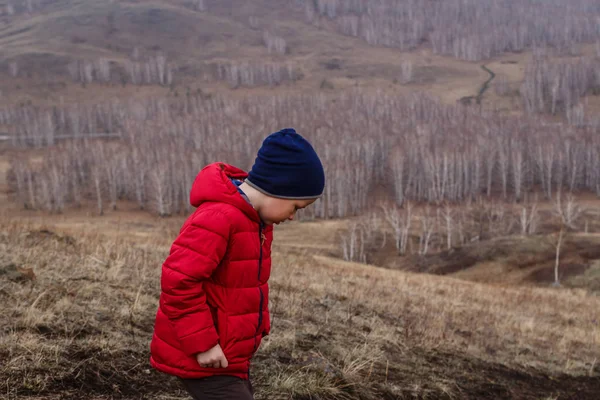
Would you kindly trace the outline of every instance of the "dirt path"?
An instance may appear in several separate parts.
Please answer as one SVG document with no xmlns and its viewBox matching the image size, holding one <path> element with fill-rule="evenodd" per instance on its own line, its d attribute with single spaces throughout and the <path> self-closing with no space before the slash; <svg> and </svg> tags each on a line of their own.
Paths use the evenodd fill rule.
<svg viewBox="0 0 600 400">
<path fill-rule="evenodd" d="M 472 101 L 475 100 L 476 104 L 480 105 L 484 94 L 489 89 L 489 85 L 496 76 L 496 74 L 485 65 L 481 65 L 481 69 L 488 73 L 490 76 L 481 86 L 476 96 L 471 95 L 460 98 L 459 101 L 466 105 L 472 104 Z"/>
<path fill-rule="evenodd" d="M 495 77 L 496 76 L 494 72 L 487 67 L 486 65 L 482 65 L 481 68 L 490 74 L 490 78 L 483 84 L 477 96 L 476 97 L 476 101 L 479 105 L 484 94 L 489 88 L 489 86 L 491 82 Z"/>
</svg>

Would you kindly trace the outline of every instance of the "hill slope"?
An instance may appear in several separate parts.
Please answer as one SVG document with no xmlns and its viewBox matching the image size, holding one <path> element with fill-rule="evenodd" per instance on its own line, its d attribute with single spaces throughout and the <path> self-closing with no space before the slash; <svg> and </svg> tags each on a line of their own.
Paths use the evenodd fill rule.
<svg viewBox="0 0 600 400">
<path fill-rule="evenodd" d="M 173 95 L 177 89 L 179 94 L 200 89 L 207 92 L 229 91 L 229 84 L 205 78 L 215 64 L 236 65 L 246 62 L 255 65 L 271 64 L 291 66 L 299 71 L 298 81 L 274 88 L 279 91 L 299 91 L 340 90 L 357 86 L 402 93 L 423 90 L 439 95 L 448 102 L 454 102 L 464 96 L 474 96 L 489 76 L 478 64 L 435 55 L 426 47 L 410 52 L 370 45 L 362 40 L 319 28 L 305 22 L 303 12 L 291 2 L 268 0 L 248 2 L 212 2 L 208 12 L 195 11 L 187 1 L 120 1 L 100 0 L 92 2 L 69 0 L 43 1 L 44 6 L 34 12 L 1 17 L 0 34 L 0 73 L 5 75 L 0 82 L 0 104 L 17 104 L 25 102 L 54 104 L 60 101 L 89 102 L 104 98 L 138 95 Z M 113 78 L 111 84 L 92 84 L 83 89 L 69 77 L 69 64 L 76 60 L 93 63 L 101 59 L 111 63 L 113 71 L 124 68 L 127 63 L 143 61 L 162 53 L 173 70 L 175 88 L 151 86 L 122 88 L 119 78 Z M 265 44 L 265 33 L 285 41 L 286 54 L 270 53 Z M 9 77 L 11 64 L 18 66 L 16 77 Z M 408 63 L 411 72 L 401 72 Z M 234 94 L 243 94 L 246 90 L 238 90 Z M 411 82 L 404 85 L 406 75 Z M 254 91 L 266 90 L 258 87 Z"/>
<path fill-rule="evenodd" d="M 399 399 L 403 398 L 526 399 L 552 398 L 593 399 L 600 389 L 597 323 L 600 319 L 598 299 L 578 291 L 523 288 L 503 288 L 428 275 L 417 275 L 349 263 L 312 255 L 312 251 L 275 246 L 270 295 L 272 331 L 259 352 L 253 368 L 258 399 Z M 0 324 L 0 355 L 8 362 L 0 367 L 0 375 L 8 398 L 36 397 L 45 399 L 117 396 L 121 398 L 183 398 L 175 380 L 149 369 L 147 344 L 150 338 L 159 290 L 159 268 L 181 219 L 141 221 L 122 216 L 106 226 L 111 231 L 84 233 L 81 225 L 63 220 L 63 229 L 48 222 L 42 226 L 4 218 L 0 235 L 0 298 L 5 305 L 5 317 Z M 306 226 L 294 223 L 285 229 L 297 233 L 298 242 L 305 239 Z"/>
</svg>

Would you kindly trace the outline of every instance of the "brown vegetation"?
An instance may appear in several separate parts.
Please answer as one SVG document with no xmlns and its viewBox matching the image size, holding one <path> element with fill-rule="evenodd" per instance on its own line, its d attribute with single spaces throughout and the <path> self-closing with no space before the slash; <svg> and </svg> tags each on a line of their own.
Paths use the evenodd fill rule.
<svg viewBox="0 0 600 400">
<path fill-rule="evenodd" d="M 282 244 L 276 245 L 270 295 L 273 329 L 255 360 L 254 371 L 257 399 L 348 399 L 447 398 L 566 398 L 593 399 L 600 387 L 598 363 L 598 327 L 600 302 L 583 291 L 497 287 L 440 277 L 411 274 L 346 263 Z M 182 220 L 164 220 L 142 225 L 129 219 L 119 221 L 118 234 L 86 233 L 73 224 L 70 236 L 51 228 L 4 218 L 0 238 L 0 297 L 5 309 L 1 325 L 0 353 L 5 361 L 0 368 L 2 391 L 9 399 L 26 397 L 41 398 L 185 398 L 174 379 L 152 371 L 148 365 L 148 347 L 159 290 L 159 267 Z M 306 236 L 297 236 L 302 231 L 320 233 L 323 225 L 294 223 L 282 231 L 295 237 L 295 245 Z M 145 231 L 145 238 L 135 234 Z"/>
<path fill-rule="evenodd" d="M 348 261 L 357 261 L 394 269 L 454 276 L 464 279 L 490 283 L 537 285 L 546 286 L 550 284 L 584 288 L 594 292 L 600 288 L 595 276 L 600 255 L 600 219 L 596 211 L 598 201 L 579 202 L 571 195 L 566 195 L 557 192 L 554 203 L 532 201 L 521 204 L 509 204 L 480 198 L 477 202 L 454 205 L 447 203 L 439 206 L 406 204 L 402 209 L 389 203 L 360 217 L 348 221 L 337 230 L 338 249 L 324 249 L 320 253 L 338 256 Z"/>
</svg>

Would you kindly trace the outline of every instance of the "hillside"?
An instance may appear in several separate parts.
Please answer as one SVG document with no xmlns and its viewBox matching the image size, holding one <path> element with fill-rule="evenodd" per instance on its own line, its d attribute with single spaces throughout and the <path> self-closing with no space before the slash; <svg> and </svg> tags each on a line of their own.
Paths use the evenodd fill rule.
<svg viewBox="0 0 600 400">
<path fill-rule="evenodd" d="M 257 399 L 401 399 L 405 398 L 476 399 L 533 399 L 546 398 L 593 399 L 600 387 L 597 346 L 598 299 L 577 290 L 563 290 L 499 287 L 442 277 L 385 270 L 314 255 L 309 246 L 288 247 L 284 236 L 276 243 L 271 290 L 272 331 L 256 358 L 254 372 Z M 7 362 L 0 367 L 2 390 L 10 398 L 76 399 L 81 398 L 184 398 L 175 380 L 148 368 L 148 348 L 158 293 L 160 265 L 182 220 L 178 219 L 153 219 L 129 213 L 79 222 L 76 216 L 42 223 L 3 217 L 0 238 L 0 298 L 9 317 L 1 322 L 0 356 Z M 283 230 L 297 238 L 297 245 L 323 231 L 322 225 L 292 223 Z"/>
<path fill-rule="evenodd" d="M 463 97 L 476 96 L 489 75 L 480 65 L 486 64 L 517 91 L 523 78 L 526 65 L 531 62 L 531 52 L 508 53 L 479 61 L 467 61 L 435 53 L 429 43 L 405 50 L 375 44 L 337 31 L 333 20 L 322 19 L 318 24 L 307 22 L 303 7 L 292 1 L 267 0 L 248 2 L 236 1 L 113 1 L 39 0 L 32 11 L 0 16 L 0 105 L 31 104 L 97 103 L 119 98 L 145 98 L 149 96 L 179 96 L 189 93 L 227 93 L 235 96 L 262 93 L 336 91 L 357 87 L 370 90 L 401 94 L 424 91 L 452 104 Z M 157 56 L 164 57 L 159 63 L 171 73 L 173 79 L 156 78 L 155 84 L 131 84 L 133 74 L 143 74 L 147 63 L 154 65 Z M 509 113 L 520 112 L 522 105 L 518 96 L 497 96 L 489 89 L 484 97 L 483 107 L 501 109 Z M 259 77 L 266 65 L 278 74 L 293 68 L 293 79 L 274 86 L 264 85 Z M 232 75 L 231 66 L 255 75 L 254 84 L 232 90 L 231 79 L 219 74 Z M 594 44 L 573 44 L 574 54 L 596 54 Z M 111 72 L 104 78 L 104 70 Z"/>
<path fill-rule="evenodd" d="M 208 162 L 225 162 L 248 169 L 265 134 L 293 126 L 310 140 L 323 162 L 327 183 L 323 197 L 292 221 L 276 227 L 269 297 L 272 330 L 255 357 L 252 374 L 257 400 L 528 399 L 595 400 L 600 392 L 600 91 L 600 7 L 596 0 L 252 0 L 0 0 L 0 301 L 4 306 L 0 327 L 0 397 L 9 399 L 139 399 L 182 400 L 186 397 L 176 380 L 149 368 L 149 346 L 160 289 L 160 267 L 191 206 L 188 199 L 192 179 Z"/>
<path fill-rule="evenodd" d="M 450 100 L 473 94 L 486 76 L 476 65 L 431 55 L 427 50 L 405 55 L 393 49 L 372 47 L 360 40 L 317 29 L 304 23 L 301 14 L 295 14 L 291 7 L 271 7 L 263 2 L 252 2 L 252 6 L 235 7 L 231 16 L 216 8 L 209 13 L 192 12 L 189 8 L 161 2 L 119 2 L 99 1 L 91 3 L 80 2 L 75 6 L 60 3 L 48 8 L 47 13 L 33 18 L 17 18 L 6 24 L 0 32 L 0 45 L 3 49 L 2 66 L 14 61 L 23 68 L 16 80 L 2 79 L 2 92 L 12 94 L 4 98 L 5 103 L 37 102 L 52 103 L 60 99 L 90 102 L 89 91 L 95 92 L 94 101 L 124 96 L 171 95 L 176 91 L 183 95 L 186 91 L 228 91 L 228 85 L 202 79 L 205 64 L 223 62 L 271 62 L 288 64 L 300 69 L 303 78 L 293 84 L 277 87 L 277 91 L 319 91 L 325 79 L 327 88 L 340 89 L 357 86 L 365 86 L 400 92 L 408 90 L 397 83 L 400 78 L 400 64 L 408 59 L 415 64 L 415 86 L 445 92 Z M 84 89 L 70 80 L 66 67 L 73 60 L 93 60 L 104 58 L 114 63 L 127 61 L 136 47 L 146 54 L 164 53 L 168 61 L 176 66 L 174 89 L 159 87 L 124 88 L 117 84 L 94 84 Z M 271 56 L 262 41 L 265 30 L 285 34 L 289 54 Z M 255 14 L 260 15 L 258 26 L 252 29 L 247 19 Z M 115 27 L 108 27 L 108 19 Z"/>
</svg>

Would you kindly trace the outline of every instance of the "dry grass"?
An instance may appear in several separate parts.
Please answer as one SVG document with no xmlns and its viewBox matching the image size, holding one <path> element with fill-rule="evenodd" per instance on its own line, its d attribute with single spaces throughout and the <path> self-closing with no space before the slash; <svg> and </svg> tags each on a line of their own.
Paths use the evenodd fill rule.
<svg viewBox="0 0 600 400">
<path fill-rule="evenodd" d="M 316 254 L 344 258 L 343 237 L 348 238 L 353 226 L 358 226 L 367 238 L 361 243 L 357 240 L 355 252 L 364 251 L 365 259 L 371 264 L 390 269 L 449 276 L 475 282 L 504 285 L 534 285 L 540 287 L 547 287 L 553 284 L 555 279 L 556 244 L 561 222 L 550 201 L 537 202 L 539 221 L 534 234 L 522 235 L 518 219 L 522 205 L 501 202 L 502 217 L 493 221 L 487 218 L 479 219 L 480 208 L 475 210 L 468 204 L 453 205 L 452 247 L 448 249 L 446 228 L 442 218 L 435 225 L 427 254 L 420 254 L 419 240 L 424 231 L 417 217 L 425 212 L 423 205 L 413 206 L 412 211 L 413 222 L 409 232 L 407 252 L 401 256 L 394 242 L 394 233 L 391 226 L 377 209 L 358 217 L 341 221 L 331 221 L 308 224 L 283 232 L 283 240 L 278 241 L 288 249 L 309 248 Z M 600 219 L 597 211 L 600 204 L 596 196 L 580 194 L 577 203 L 583 211 L 574 223 L 572 229 L 565 237 L 561 246 L 559 264 L 559 280 L 561 284 L 571 288 L 579 288 L 600 293 L 600 283 L 594 274 L 593 267 L 600 258 Z M 469 216 L 461 225 L 464 243 L 457 236 L 457 216 L 464 212 Z M 295 232 L 307 238 L 300 243 L 293 240 Z M 494 199 L 490 201 L 487 206 L 494 204 Z M 437 213 L 430 208 L 430 215 Z"/>
<path fill-rule="evenodd" d="M 0 97 L 0 105 L 27 103 L 54 105 L 62 101 L 66 103 L 95 103 L 116 98 L 133 98 L 153 96 L 183 96 L 188 89 L 193 92 L 199 88 L 206 93 L 225 93 L 234 96 L 250 93 L 270 95 L 274 92 L 314 93 L 319 90 L 324 79 L 332 84 L 335 91 L 342 91 L 356 87 L 400 94 L 423 91 L 439 97 L 450 105 L 462 97 L 476 95 L 481 85 L 488 77 L 479 64 L 436 55 L 428 47 L 409 52 L 400 52 L 396 49 L 372 46 L 361 40 L 314 27 L 304 22 L 303 12 L 289 7 L 274 7 L 271 0 L 255 0 L 251 5 L 221 11 L 217 2 L 210 13 L 193 13 L 179 2 L 152 1 L 118 2 L 99 0 L 92 3 L 70 0 L 58 2 L 41 15 L 14 17 L 0 32 L 0 45 L 3 49 L 0 64 L 20 58 L 22 68 L 33 69 L 32 75 L 0 80 L 0 91 L 8 95 Z M 225 83 L 203 81 L 193 74 L 176 74 L 176 90 L 171 92 L 168 88 L 91 84 L 84 88 L 71 82 L 66 73 L 66 63 L 73 58 L 94 60 L 100 57 L 119 62 L 127 59 L 134 46 L 147 49 L 158 48 L 167 53 L 170 61 L 185 69 L 194 70 L 204 63 L 252 60 L 290 63 L 301 70 L 304 78 L 294 84 L 270 88 L 230 90 Z M 286 38 L 290 48 L 290 54 L 271 56 L 262 42 L 262 32 L 265 28 Z M 407 62 L 413 65 L 414 82 L 405 85 L 401 84 L 401 65 Z M 108 35 L 107 15 L 115 14 L 117 31 Z M 250 15 L 261 17 L 259 29 L 252 29 L 247 22 Z M 326 68 L 333 60 L 340 60 L 339 68 Z M 511 59 L 511 54 L 497 59 Z M 36 61 L 27 62 L 35 55 Z"/>
<path fill-rule="evenodd" d="M 580 290 L 496 287 L 441 277 L 403 273 L 313 255 L 315 250 L 276 245 L 270 300 L 273 330 L 257 355 L 253 374 L 258 392 L 257 399 L 339 399 L 455 398 L 534 398 L 574 396 L 589 398 L 600 389 L 600 299 Z M 0 245 L 0 297 L 6 308 L 0 324 L 0 359 L 5 360 L 0 367 L 0 392 L 11 398 L 80 398 L 86 392 L 85 398 L 185 398 L 175 380 L 151 370 L 148 364 L 148 347 L 159 290 L 159 270 L 180 220 L 165 220 L 145 229 L 144 236 L 131 236 L 141 226 L 122 222 L 118 231 L 84 233 L 74 224 L 66 235 L 63 228 L 4 217 Z M 281 231 L 289 243 L 295 231 L 299 242 L 317 235 L 319 224 L 292 224 Z"/>
<path fill-rule="evenodd" d="M 489 76 L 479 64 L 436 55 L 427 46 L 401 53 L 397 49 L 372 46 L 360 39 L 346 36 L 305 23 L 302 10 L 280 5 L 272 0 L 257 0 L 229 10 L 226 2 L 213 2 L 209 13 L 191 12 L 182 1 L 161 1 L 149 0 L 130 2 L 106 0 L 97 0 L 91 3 L 78 0 L 61 0 L 46 8 L 43 13 L 19 16 L 6 20 L 0 30 L 0 79 L 0 106 L 28 104 L 51 106 L 58 104 L 92 104 L 120 99 L 181 96 L 201 90 L 206 94 L 223 94 L 234 97 L 252 94 L 313 93 L 322 91 L 322 82 L 329 82 L 330 91 L 342 92 L 355 88 L 405 95 L 421 90 L 451 105 L 463 97 L 475 96 Z M 175 72 L 175 88 L 110 84 L 90 84 L 84 87 L 71 81 L 66 72 L 66 66 L 71 59 L 95 60 L 101 57 L 118 63 L 126 60 L 134 47 L 163 51 L 182 72 Z M 293 65 L 301 71 L 303 78 L 293 84 L 233 90 L 224 82 L 204 81 L 196 72 L 205 63 L 242 61 L 283 62 Z M 531 61 L 532 53 L 528 51 L 516 54 L 505 54 L 483 62 L 502 79 L 506 79 L 514 94 L 509 96 L 498 96 L 491 89 L 484 94 L 483 108 L 501 110 L 509 114 L 522 114 L 522 103 L 518 91 L 524 76 L 525 65 Z M 287 55 L 270 55 L 262 40 L 263 30 L 272 31 L 286 40 L 290 50 Z M 23 73 L 16 79 L 6 75 L 6 64 L 18 59 Z M 413 65 L 413 82 L 401 85 L 401 69 L 404 62 Z M 593 115 L 600 106 L 596 97 L 588 96 L 585 101 L 587 115 Z M 583 55 L 595 53 L 595 45 L 578 45 Z M 258 19 L 259 25 L 255 30 L 247 23 L 250 15 Z M 115 31 L 108 28 L 108 15 L 115 15 Z M 337 66 L 331 67 L 334 60 Z"/>
</svg>

